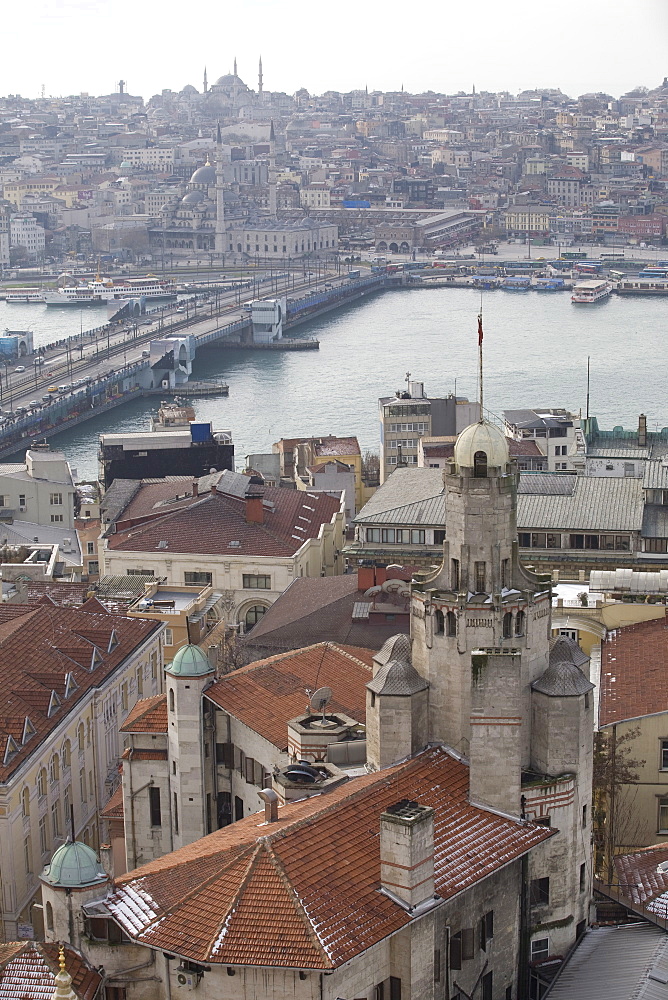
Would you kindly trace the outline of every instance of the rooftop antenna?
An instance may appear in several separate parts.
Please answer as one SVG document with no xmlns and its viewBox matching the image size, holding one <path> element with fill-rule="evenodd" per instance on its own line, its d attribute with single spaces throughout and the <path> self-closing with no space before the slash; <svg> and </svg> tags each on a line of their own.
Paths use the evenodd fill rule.
<svg viewBox="0 0 668 1000">
<path fill-rule="evenodd" d="M 410 372 L 406 372 L 405 380 L 407 384 L 407 390 L 410 390 L 410 380 L 411 374 Z"/>
<path fill-rule="evenodd" d="M 331 688 L 325 686 L 317 689 L 309 698 L 309 706 L 315 711 L 322 712 L 322 717 L 318 724 L 324 726 L 329 725 L 326 716 L 326 708 L 332 697 L 332 692 Z"/>
</svg>

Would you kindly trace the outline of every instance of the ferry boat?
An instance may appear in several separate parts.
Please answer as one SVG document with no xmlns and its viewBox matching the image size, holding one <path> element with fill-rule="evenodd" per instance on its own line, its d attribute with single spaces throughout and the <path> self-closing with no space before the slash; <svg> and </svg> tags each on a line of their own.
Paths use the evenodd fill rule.
<svg viewBox="0 0 668 1000">
<path fill-rule="evenodd" d="M 602 300 L 610 296 L 612 288 L 608 281 L 604 280 L 587 280 L 576 283 L 572 292 L 571 301 L 578 304 L 582 303 L 589 304 Z"/>
<path fill-rule="evenodd" d="M 564 278 L 536 278 L 533 284 L 533 288 L 537 291 L 547 291 L 551 292 L 555 291 L 564 290 L 565 287 Z"/>
<path fill-rule="evenodd" d="M 93 281 L 83 284 L 69 283 L 60 287 L 54 292 L 44 293 L 43 299 L 47 306 L 71 306 L 99 305 L 110 301 L 136 297 L 168 299 L 177 297 L 173 281 L 160 279 L 154 276 L 148 276 L 145 278 L 127 279 L 115 284 L 111 279 L 97 277 Z"/>
<path fill-rule="evenodd" d="M 618 281 L 615 290 L 617 294 L 628 295 L 632 294 L 639 295 L 668 295 L 668 280 L 654 279 L 626 279 Z"/>
<path fill-rule="evenodd" d="M 44 303 L 45 297 L 43 290 L 36 288 L 27 288 L 17 288 L 7 289 L 5 296 L 6 302 L 11 302 L 24 304 L 29 303 Z"/>
<path fill-rule="evenodd" d="M 528 291 L 531 286 L 531 278 L 522 276 L 520 277 L 505 277 L 502 282 L 501 289 L 508 291 Z"/>
</svg>

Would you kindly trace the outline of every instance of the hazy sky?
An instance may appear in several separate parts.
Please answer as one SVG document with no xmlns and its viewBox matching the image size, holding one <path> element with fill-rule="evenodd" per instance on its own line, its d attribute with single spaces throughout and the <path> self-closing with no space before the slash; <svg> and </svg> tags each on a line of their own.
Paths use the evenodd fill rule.
<svg viewBox="0 0 668 1000">
<path fill-rule="evenodd" d="M 534 0 L 461 2 L 457 0 L 422 0 L 418 3 L 286 2 L 259 0 L 148 3 L 143 0 L 33 0 L 28 9 L 16 0 L 6 0 L 2 18 L 4 42 L 0 62 L 0 94 L 18 93 L 26 97 L 38 97 L 44 84 L 46 96 L 80 93 L 110 93 L 121 78 L 127 80 L 130 92 L 147 98 L 165 88 L 179 90 L 189 83 L 201 90 L 203 66 L 207 66 L 210 82 L 230 71 L 236 54 L 239 74 L 250 87 L 257 88 L 257 57 L 262 54 L 265 89 L 292 92 L 303 86 L 313 93 L 360 88 L 391 90 L 456 92 L 477 89 L 517 91 L 532 87 L 559 87 L 571 96 L 600 89 L 616 96 L 640 84 L 655 88 L 668 73 L 668 0 L 590 0 L 564 4 Z"/>
</svg>

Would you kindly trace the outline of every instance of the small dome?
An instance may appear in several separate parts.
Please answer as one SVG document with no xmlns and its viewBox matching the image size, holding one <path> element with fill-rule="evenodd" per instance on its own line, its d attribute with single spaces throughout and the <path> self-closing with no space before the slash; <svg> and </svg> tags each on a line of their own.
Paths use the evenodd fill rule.
<svg viewBox="0 0 668 1000">
<path fill-rule="evenodd" d="M 505 436 L 501 430 L 493 424 L 484 419 L 468 426 L 459 435 L 454 446 L 454 460 L 457 466 L 464 468 L 474 468 L 475 464 L 474 457 L 476 453 L 483 452 L 486 456 L 488 468 L 504 468 L 510 461 L 508 444 Z"/>
<path fill-rule="evenodd" d="M 200 191 L 191 191 L 183 197 L 182 204 L 191 205 L 197 204 L 203 200 L 205 195 Z"/>
<path fill-rule="evenodd" d="M 425 679 L 416 671 L 411 662 L 411 639 L 406 635 L 402 634 L 387 639 L 382 648 L 374 658 L 374 662 L 378 667 L 373 678 L 366 686 L 368 690 L 376 694 L 394 696 L 409 696 L 427 689 L 429 685 Z"/>
<path fill-rule="evenodd" d="M 588 680 L 584 673 L 574 663 L 563 660 L 558 662 L 551 662 L 546 670 L 531 686 L 533 690 L 546 695 L 556 697 L 564 697 L 579 696 L 587 693 L 594 689 L 594 684 Z"/>
<path fill-rule="evenodd" d="M 207 656 L 198 646 L 191 644 L 186 644 L 178 650 L 171 664 L 166 668 L 166 672 L 174 676 L 192 677 L 205 675 L 214 671 Z"/>
<path fill-rule="evenodd" d="M 109 880 L 94 851 L 86 845 L 77 841 L 68 841 L 60 846 L 53 854 L 50 864 L 45 867 L 41 877 L 43 881 L 55 887 L 72 888 L 82 888 L 99 884 Z"/>
<path fill-rule="evenodd" d="M 216 167 L 207 161 L 207 163 L 195 170 L 190 179 L 190 183 L 204 184 L 210 186 L 216 183 Z"/>
</svg>

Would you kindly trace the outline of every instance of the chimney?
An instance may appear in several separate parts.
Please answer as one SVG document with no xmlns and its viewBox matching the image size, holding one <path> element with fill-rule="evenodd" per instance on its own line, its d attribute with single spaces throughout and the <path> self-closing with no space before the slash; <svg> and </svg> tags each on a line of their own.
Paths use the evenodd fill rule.
<svg viewBox="0 0 668 1000">
<path fill-rule="evenodd" d="M 216 668 L 218 664 L 218 645 L 210 645 L 207 652 L 209 663 L 211 667 Z"/>
<path fill-rule="evenodd" d="M 199 485 L 198 480 L 194 479 L 192 483 L 192 495 L 195 499 L 196 498 L 198 497 L 199 489 Z"/>
<path fill-rule="evenodd" d="M 213 484 L 210 488 L 210 492 L 212 496 L 217 494 L 217 484 Z"/>
<path fill-rule="evenodd" d="M 256 491 L 258 492 L 247 493 L 245 498 L 246 508 L 246 523 L 252 523 L 263 524 L 264 513 L 263 508 L 263 491 Z"/>
<path fill-rule="evenodd" d="M 380 841 L 381 889 L 411 913 L 417 908 L 433 902 L 435 893 L 434 878 L 434 810 L 430 807 L 420 805 L 414 801 L 404 799 L 387 808 L 380 816 Z"/>
<path fill-rule="evenodd" d="M 279 796 L 273 789 L 265 788 L 257 794 L 265 804 L 265 823 L 272 823 L 278 821 L 278 810 Z"/>
<path fill-rule="evenodd" d="M 644 448 L 647 444 L 647 419 L 646 415 L 641 413 L 639 417 L 638 428 L 638 445 Z"/>
</svg>

